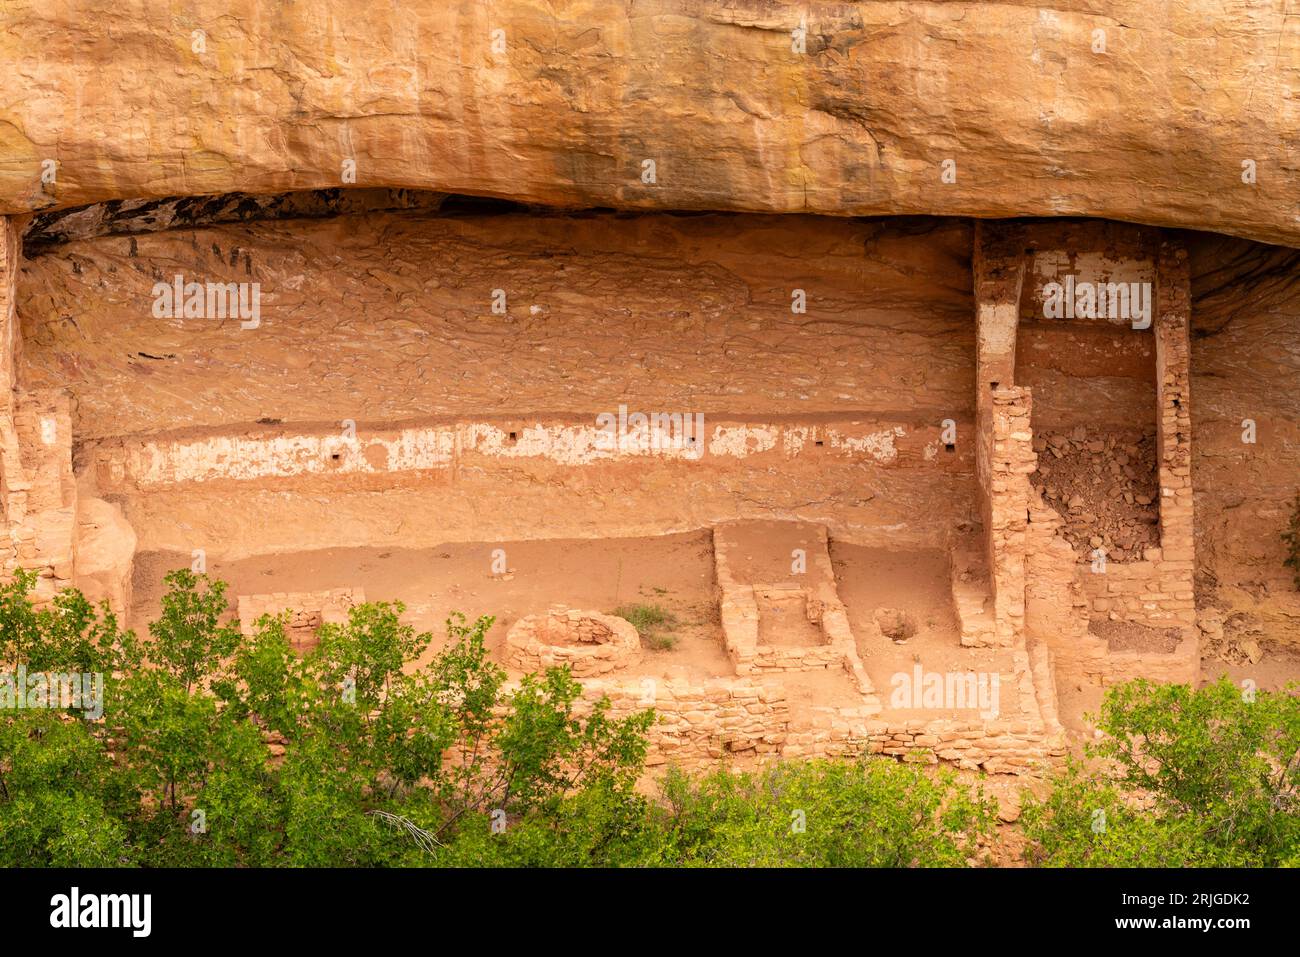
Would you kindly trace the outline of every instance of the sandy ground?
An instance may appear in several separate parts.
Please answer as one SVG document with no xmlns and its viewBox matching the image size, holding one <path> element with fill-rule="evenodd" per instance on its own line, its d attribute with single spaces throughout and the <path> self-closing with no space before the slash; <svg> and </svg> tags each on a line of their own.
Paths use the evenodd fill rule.
<svg viewBox="0 0 1300 957">
<path fill-rule="evenodd" d="M 831 550 L 840 597 L 846 605 L 864 665 L 890 717 L 933 717 L 933 712 L 888 708 L 895 674 L 911 674 L 919 663 L 925 673 L 975 672 L 1000 674 L 999 712 L 1006 718 L 1019 713 L 1019 697 L 1012 679 L 1013 664 L 1010 652 L 997 649 L 961 647 L 959 628 L 952 602 L 947 556 L 937 550 L 897 551 L 865 547 L 832 541 Z M 868 638 L 877 633 L 867 627 L 876 609 L 885 607 L 902 610 L 917 630 L 905 643 Z M 953 714 L 973 717 L 978 711 L 964 709 Z"/>
<path fill-rule="evenodd" d="M 1202 681 L 1214 681 L 1225 675 L 1240 686 L 1246 680 L 1253 680 L 1258 690 L 1277 691 L 1293 682 L 1300 684 L 1300 649 L 1274 642 L 1262 642 L 1263 656 L 1254 664 L 1230 664 L 1216 658 L 1202 660 Z"/>
<path fill-rule="evenodd" d="M 450 613 L 458 610 L 472 620 L 480 615 L 495 615 L 487 646 L 500 661 L 507 629 L 522 616 L 543 611 L 554 603 L 607 612 L 629 603 L 659 604 L 678 618 L 675 647 L 660 651 L 645 650 L 643 660 L 626 675 L 698 681 L 735 675 L 725 653 L 717 609 L 711 532 L 700 532 L 643 538 L 449 544 L 431 549 L 393 550 L 346 548 L 261 556 L 233 561 L 209 560 L 209 574 L 230 584 L 232 607 L 238 595 L 362 587 L 368 601 L 404 601 L 407 621 L 433 634 L 424 662 L 445 642 L 443 624 Z M 790 707 L 797 720 L 816 707 L 857 705 L 861 700 L 846 672 L 826 671 L 773 676 L 785 686 Z M 142 635 L 160 609 L 163 575 L 170 569 L 188 566 L 188 557 L 175 553 L 154 552 L 137 555 L 131 625 Z M 504 580 L 491 576 L 493 550 L 505 550 L 509 572 Z"/>
<path fill-rule="evenodd" d="M 607 613 L 626 603 L 660 604 L 678 618 L 676 647 L 665 651 L 647 651 L 637 673 L 666 678 L 679 677 L 696 680 L 733 673 L 723 649 L 715 601 L 711 538 L 708 531 L 648 538 L 446 544 L 432 549 L 400 549 L 344 548 L 261 556 L 230 562 L 209 560 L 209 574 L 229 583 L 232 602 L 240 594 L 305 591 L 361 586 L 368 601 L 403 601 L 407 607 L 406 621 L 433 633 L 430 654 L 444 643 L 444 621 L 456 610 L 473 620 L 481 615 L 495 615 L 488 646 L 499 656 L 508 627 L 521 617 L 546 610 L 553 602 Z M 132 625 L 141 634 L 158 611 L 165 571 L 190 564 L 187 555 L 153 552 L 136 556 Z M 503 581 L 492 577 L 493 551 L 504 549 L 509 572 Z"/>
</svg>

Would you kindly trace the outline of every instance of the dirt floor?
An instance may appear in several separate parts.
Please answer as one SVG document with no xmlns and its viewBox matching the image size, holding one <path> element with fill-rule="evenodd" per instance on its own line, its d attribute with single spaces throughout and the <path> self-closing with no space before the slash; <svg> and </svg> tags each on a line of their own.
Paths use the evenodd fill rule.
<svg viewBox="0 0 1300 957">
<path fill-rule="evenodd" d="M 700 532 L 649 538 L 451 544 L 431 549 L 342 548 L 254 557 L 232 562 L 209 558 L 208 574 L 229 583 L 232 607 L 238 595 L 361 587 L 368 601 L 404 601 L 407 621 L 433 634 L 429 655 L 443 645 L 445 619 L 455 610 L 472 620 L 483 614 L 497 618 L 489 634 L 489 646 L 499 658 L 507 629 L 522 616 L 546 610 L 553 602 L 607 613 L 623 604 L 659 604 L 678 618 L 673 649 L 647 652 L 635 673 L 664 678 L 705 679 L 734 673 L 723 649 L 715 599 L 711 533 Z M 142 635 L 159 610 L 163 587 L 160 579 L 169 570 L 190 565 L 188 556 L 155 552 L 136 555 L 132 625 Z M 493 578 L 493 551 L 505 550 L 507 574 Z"/>
<path fill-rule="evenodd" d="M 832 541 L 831 550 L 840 598 L 846 605 L 862 661 L 890 717 L 908 717 L 913 709 L 888 708 L 894 676 L 900 673 L 911 674 L 918 663 L 926 673 L 995 672 L 1001 676 L 999 710 L 1005 718 L 1019 713 L 1019 699 L 1013 679 L 1012 653 L 1001 649 L 961 647 L 959 627 L 952 601 L 948 558 L 940 551 L 892 551 Z M 877 634 L 868 624 L 882 607 L 901 611 L 915 628 L 914 636 L 901 643 L 885 639 L 870 640 L 867 636 Z M 929 711 L 917 710 L 915 716 L 934 716 Z"/>
<path fill-rule="evenodd" d="M 759 629 L 758 640 L 760 645 L 792 648 L 817 646 L 826 642 L 819 626 L 808 619 L 808 602 L 806 596 L 800 593 L 787 594 L 760 591 L 756 596 L 759 612 Z"/>
<path fill-rule="evenodd" d="M 1257 690 L 1278 691 L 1293 683 L 1300 692 L 1300 650 L 1293 646 L 1267 641 L 1261 643 L 1261 656 L 1253 664 L 1248 661 L 1239 663 L 1225 661 L 1219 658 L 1203 658 L 1202 663 L 1201 679 L 1206 682 L 1215 681 L 1225 675 L 1240 687 L 1245 680 L 1253 681 Z"/>
<path fill-rule="evenodd" d="M 433 634 L 429 649 L 420 661 L 425 662 L 445 643 L 444 623 L 449 614 L 458 610 L 472 620 L 480 615 L 495 615 L 487 645 L 499 662 L 503 660 L 505 633 L 518 618 L 544 610 L 554 603 L 607 612 L 628 604 L 660 605 L 677 618 L 671 650 L 644 650 L 642 661 L 622 675 L 698 681 L 734 676 L 734 668 L 725 654 L 717 609 L 711 531 L 642 538 L 446 544 L 432 549 L 341 548 L 254 557 L 235 561 L 208 560 L 208 574 L 228 583 L 232 609 L 239 595 L 361 587 L 368 601 L 402 601 L 407 609 L 405 620 Z M 783 686 L 795 721 L 810 721 L 815 708 L 856 705 L 862 701 L 847 674 L 838 670 L 774 675 Z M 136 556 L 131 624 L 142 636 L 159 611 L 165 572 L 189 565 L 188 555 L 151 551 Z M 508 573 L 494 578 L 491 569 L 494 549 L 506 551 Z"/>
</svg>

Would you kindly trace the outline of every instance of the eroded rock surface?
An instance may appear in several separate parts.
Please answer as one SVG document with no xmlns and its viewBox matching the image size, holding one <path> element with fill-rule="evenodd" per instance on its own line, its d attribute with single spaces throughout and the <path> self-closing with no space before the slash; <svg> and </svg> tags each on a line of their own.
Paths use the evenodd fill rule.
<svg viewBox="0 0 1300 957">
<path fill-rule="evenodd" d="M 1300 21 L 1282 0 L 1168 4 L 1071 0 L 1046 9 L 1027 3 L 789 3 L 778 0 L 576 0 L 375 4 L 366 0 L 269 5 L 251 0 L 198 0 L 166 9 L 139 2 L 15 0 L 7 5 L 0 55 L 8 70 L 0 95 L 0 212 L 12 213 L 112 199 L 356 186 L 434 189 L 561 205 L 731 209 L 838 214 L 1083 215 L 1201 228 L 1300 246 Z M 943 181 L 946 160 L 956 181 Z M 1249 161 L 1255 182 L 1242 182 Z"/>
</svg>

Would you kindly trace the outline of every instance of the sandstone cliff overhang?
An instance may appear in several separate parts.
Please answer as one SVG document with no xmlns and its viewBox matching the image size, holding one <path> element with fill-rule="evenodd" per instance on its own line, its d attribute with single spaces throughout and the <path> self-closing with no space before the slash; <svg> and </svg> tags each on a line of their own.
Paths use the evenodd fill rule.
<svg viewBox="0 0 1300 957">
<path fill-rule="evenodd" d="M 1300 247 L 1300 18 L 1285 0 L 1060 2 L 1048 10 L 1028 3 L 789 3 L 772 0 L 522 0 L 425 2 L 201 0 L 161 7 L 136 0 L 10 0 L 0 29 L 0 215 L 111 200 L 355 186 L 411 188 L 503 197 L 548 205 L 812 212 L 835 215 L 928 214 L 988 217 L 1083 215 L 1216 231 Z"/>
</svg>

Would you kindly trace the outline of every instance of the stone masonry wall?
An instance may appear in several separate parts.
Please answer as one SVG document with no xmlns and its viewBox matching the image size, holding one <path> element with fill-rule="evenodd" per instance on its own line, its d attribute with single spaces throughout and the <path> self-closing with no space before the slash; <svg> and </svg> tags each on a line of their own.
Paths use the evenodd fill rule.
<svg viewBox="0 0 1300 957">
<path fill-rule="evenodd" d="M 1160 546 L 1145 548 L 1139 561 L 1081 563 L 1061 534 L 1061 518 L 1036 495 L 1030 505 L 1031 558 L 1027 595 L 1032 634 L 1043 639 L 1060 659 L 1062 672 L 1102 685 L 1140 676 L 1154 680 L 1194 682 L 1199 664 L 1192 579 L 1194 567 L 1189 388 L 1189 286 L 1186 254 L 1178 243 L 1161 239 L 1156 259 L 1152 330 L 1156 347 L 1157 451 Z M 1179 627 L 1183 638 L 1173 653 L 1129 651 L 1111 652 L 1105 639 L 1088 631 L 1088 621 L 1097 619 L 1125 621 L 1157 628 Z"/>
<path fill-rule="evenodd" d="M 989 224 L 979 221 L 975 230 L 973 265 L 976 313 L 976 469 L 980 492 L 980 504 L 986 534 L 985 555 L 988 566 L 993 567 L 992 539 L 987 534 L 992 525 L 990 516 L 992 431 L 992 394 L 1000 386 L 1013 386 L 1019 306 L 1025 270 L 1016 228 Z"/>
<path fill-rule="evenodd" d="M 1007 720 L 975 721 L 940 718 L 889 721 L 871 717 L 859 709 L 825 709 L 811 731 L 792 734 L 783 755 L 850 756 L 878 754 L 931 763 L 950 762 L 962 768 L 997 773 L 1030 773 L 1042 769 L 1052 758 L 1064 754 L 1063 736 L 1059 724 L 1049 727 L 1039 720 Z"/>
<path fill-rule="evenodd" d="M 1016 226 L 978 223 L 975 236 L 974 271 L 977 331 L 976 383 L 977 403 L 977 469 L 984 534 L 984 554 L 993 601 L 992 628 L 963 627 L 963 643 L 1011 647 L 1023 639 L 1028 476 L 1035 464 L 1029 420 L 1032 397 L 1014 384 L 1017 327 L 1025 270 L 1021 230 Z"/>
<path fill-rule="evenodd" d="M 255 633 L 257 621 L 266 615 L 277 616 L 285 612 L 319 612 L 322 623 L 347 624 L 351 608 L 366 602 L 364 590 L 358 587 L 348 587 L 309 592 L 291 593 L 284 592 L 244 595 L 237 597 L 237 614 L 242 635 L 251 635 Z"/>
<path fill-rule="evenodd" d="M 729 754 L 778 757 L 789 737 L 790 712 L 784 688 L 777 682 L 763 682 L 746 679 L 721 679 L 695 684 L 684 681 L 658 681 L 647 677 L 614 680 L 592 679 L 583 681 L 583 697 L 591 703 L 605 696 L 609 697 L 611 716 L 618 718 L 653 707 L 658 717 L 648 736 L 651 748 L 648 763 L 655 765 L 669 761 L 683 763 L 715 760 Z"/>
<path fill-rule="evenodd" d="M 1027 478 L 1035 466 L 1030 390 L 1015 386 L 1014 355 L 1009 358 L 1001 351 L 1016 346 L 1015 320 L 1006 317 L 1005 301 L 1014 293 L 1022 307 L 1023 273 L 1014 268 L 1030 245 L 1039 249 L 1040 258 L 1070 273 L 1098 256 L 1084 237 L 1049 227 L 984 226 L 976 230 L 976 302 L 980 350 L 977 365 L 977 418 L 981 431 L 977 463 L 994 608 L 993 633 L 998 643 L 1018 641 L 1026 632 L 1062 658 L 1062 671 L 1103 683 L 1141 675 L 1181 681 L 1194 680 L 1198 657 L 1194 638 L 1193 539 L 1189 394 L 1189 289 L 1187 257 L 1180 244 L 1137 229 L 1120 229 L 1108 238 L 1122 253 L 1106 267 L 1120 271 L 1152 262 L 1149 251 L 1159 242 L 1154 265 L 1153 335 L 1155 340 L 1160 506 L 1160 546 L 1143 550 L 1140 561 L 1081 564 L 1062 534 L 1062 520 L 1034 491 Z M 1107 641 L 1089 631 L 1089 621 L 1099 618 L 1181 629 L 1185 637 L 1174 653 L 1110 652 Z"/>
<path fill-rule="evenodd" d="M 864 696 L 875 692 L 858 655 L 856 639 L 849 624 L 847 612 L 839 596 L 829 552 L 829 534 L 825 525 L 812 525 L 813 539 L 806 551 L 805 586 L 792 583 L 763 584 L 749 581 L 737 570 L 735 558 L 745 550 L 734 535 L 735 525 L 721 524 L 714 527 L 714 559 L 720 614 L 726 652 L 738 675 L 833 669 L 845 669 Z M 820 633 L 823 642 L 813 645 L 769 647 L 760 642 L 761 593 L 801 595 L 806 602 L 808 617 Z"/>
<path fill-rule="evenodd" d="M 15 282 L 21 256 L 19 235 L 12 219 L 0 217 L 0 575 L 10 576 L 18 566 L 38 574 L 35 598 L 42 602 L 73 582 L 77 514 L 76 486 L 72 468 L 72 413 L 70 397 L 64 390 L 50 389 L 26 393 L 17 391 L 15 364 L 21 340 L 18 331 L 15 302 Z"/>
<path fill-rule="evenodd" d="M 868 702 L 858 707 L 816 709 L 807 721 L 793 714 L 780 680 L 722 679 L 696 684 L 683 681 L 662 682 L 648 679 L 584 680 L 583 697 L 589 704 L 607 695 L 613 718 L 653 708 L 657 718 L 649 733 L 650 749 L 648 765 L 707 763 L 728 756 L 767 759 L 850 756 L 879 754 L 932 763 L 943 761 L 992 773 L 1031 773 L 1064 752 L 1061 727 L 1054 717 L 983 721 L 936 719 L 883 720 Z"/>
<path fill-rule="evenodd" d="M 1157 263 L 1156 305 L 1153 329 L 1155 335 L 1158 415 L 1157 424 L 1160 547 L 1145 549 L 1142 561 L 1121 564 L 1107 563 L 1105 573 L 1083 576 L 1093 615 L 1114 617 L 1155 627 L 1180 627 L 1187 633 L 1195 619 L 1193 586 L 1194 550 L 1189 379 L 1189 290 L 1186 254 L 1176 243 L 1162 242 Z"/>
<path fill-rule="evenodd" d="M 1007 385 L 991 391 L 991 424 L 992 446 L 989 465 L 989 527 L 995 619 L 994 644 L 1010 648 L 1023 640 L 1026 578 L 1028 508 L 1031 491 L 1028 476 L 1035 470 L 1037 457 L 1032 448 L 1031 397 L 1027 389 Z"/>
<path fill-rule="evenodd" d="M 12 524 L 11 533 L 17 545 L 17 565 L 38 574 L 37 600 L 46 600 L 58 591 L 73 584 L 75 543 L 77 527 L 77 493 L 71 459 L 72 433 L 71 399 L 65 392 L 43 391 L 21 395 L 15 408 L 14 423 L 28 484 L 20 520 Z"/>
<path fill-rule="evenodd" d="M 1026 589 L 1026 632 L 1029 637 L 1046 645 L 1055 657 L 1062 673 L 1073 674 L 1086 673 L 1093 674 L 1106 670 L 1107 642 L 1088 631 L 1090 600 L 1085 588 L 1086 567 L 1078 564 L 1074 550 L 1061 532 L 1064 523 L 1060 514 L 1039 495 L 1032 494 L 1029 501 L 1028 550 Z"/>
<path fill-rule="evenodd" d="M 1183 625 L 1192 626 L 1195 617 L 1192 587 L 1194 571 L 1194 514 L 1191 463 L 1190 358 L 1189 328 L 1190 290 L 1187 255 L 1180 243 L 1162 242 L 1158 262 L 1156 337 L 1161 549 L 1155 559 L 1161 570 L 1161 610 Z"/>
<path fill-rule="evenodd" d="M 513 624 L 506 635 L 506 652 L 509 666 L 525 671 L 537 671 L 552 667 L 567 666 L 575 677 L 584 678 L 598 676 L 635 665 L 641 658 L 640 638 L 635 627 L 624 619 L 594 611 L 580 610 L 557 605 L 543 613 L 526 616 Z"/>
</svg>

